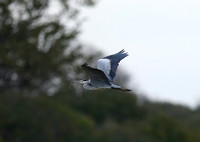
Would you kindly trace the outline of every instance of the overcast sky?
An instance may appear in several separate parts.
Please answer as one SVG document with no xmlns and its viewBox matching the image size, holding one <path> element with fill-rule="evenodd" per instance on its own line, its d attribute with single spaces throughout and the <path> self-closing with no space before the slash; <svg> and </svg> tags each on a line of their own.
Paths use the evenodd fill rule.
<svg viewBox="0 0 200 142">
<path fill-rule="evenodd" d="M 199 103 L 200 103 L 200 27 L 200 1 L 196 0 L 117 0 L 100 0 L 98 4 L 93 8 L 85 9 L 81 12 L 83 16 L 87 17 L 87 21 L 82 26 L 82 33 L 80 37 L 81 40 L 94 46 L 101 50 L 107 55 L 115 53 L 124 48 L 130 55 L 120 63 L 120 68 L 125 70 L 131 77 L 129 86 L 145 93 L 148 98 L 155 100 L 169 101 L 175 103 L 185 104 L 193 107 Z"/>
</svg>

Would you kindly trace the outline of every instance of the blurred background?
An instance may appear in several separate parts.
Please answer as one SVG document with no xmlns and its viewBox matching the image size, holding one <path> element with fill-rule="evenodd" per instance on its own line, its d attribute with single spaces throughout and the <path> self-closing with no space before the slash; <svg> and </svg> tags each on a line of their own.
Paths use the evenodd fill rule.
<svg viewBox="0 0 200 142">
<path fill-rule="evenodd" d="M 137 90 L 152 100 L 166 101 L 187 105 L 194 108 L 199 104 L 200 98 L 200 91 L 199 87 L 200 81 L 200 68 L 199 63 L 200 57 L 199 55 L 200 51 L 199 44 L 200 31 L 199 27 L 200 21 L 200 10 L 198 6 L 200 3 L 198 0 L 169 0 L 165 1 L 153 0 L 150 1 L 146 0 L 135 1 L 127 0 L 102 0 L 93 8 L 82 9 L 84 10 L 80 13 L 87 18 L 87 21 L 83 23 L 80 39 L 84 42 L 90 43 L 96 46 L 107 54 L 113 53 L 122 48 L 124 48 L 129 52 L 130 56 L 121 65 L 129 74 L 132 78 L 130 81 L 130 86 L 136 86 Z"/>
<path fill-rule="evenodd" d="M 200 142 L 200 108 L 198 104 L 199 94 L 199 78 L 198 53 L 199 21 L 199 14 L 198 1 L 175 1 L 161 2 L 156 0 L 150 1 L 143 0 L 139 2 L 127 0 L 116 1 L 70 0 L 1 0 L 0 5 L 0 142 L 52 142 L 59 141 L 80 142 L 152 142 Z M 82 87 L 72 84 L 73 80 L 87 78 L 86 74 L 78 67 L 85 62 L 95 67 L 97 59 L 117 52 L 123 49 L 129 52 L 129 56 L 121 61 L 115 82 L 121 86 L 131 88 L 134 92 L 128 93 L 110 90 L 96 91 L 84 91 Z"/>
</svg>

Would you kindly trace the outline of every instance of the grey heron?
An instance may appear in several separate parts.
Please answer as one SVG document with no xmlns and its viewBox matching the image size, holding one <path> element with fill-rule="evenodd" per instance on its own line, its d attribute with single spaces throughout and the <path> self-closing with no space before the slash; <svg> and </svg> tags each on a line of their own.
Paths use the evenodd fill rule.
<svg viewBox="0 0 200 142">
<path fill-rule="evenodd" d="M 81 66 L 82 69 L 88 74 L 89 78 L 88 80 L 82 80 L 74 81 L 74 83 L 78 83 L 83 85 L 84 89 L 89 90 L 109 89 L 115 89 L 123 91 L 132 91 L 129 89 L 124 89 L 120 86 L 113 84 L 113 80 L 116 75 L 117 68 L 119 64 L 120 61 L 124 58 L 128 56 L 124 49 L 119 52 L 115 54 L 108 56 L 102 58 L 97 61 L 97 69 L 91 67 L 86 64 L 86 63 Z"/>
</svg>

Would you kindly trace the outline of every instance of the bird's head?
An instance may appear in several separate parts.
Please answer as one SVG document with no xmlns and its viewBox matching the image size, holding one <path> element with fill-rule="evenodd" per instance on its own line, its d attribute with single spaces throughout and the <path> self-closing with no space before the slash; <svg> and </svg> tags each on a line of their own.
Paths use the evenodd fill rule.
<svg viewBox="0 0 200 142">
<path fill-rule="evenodd" d="M 87 80 L 76 80 L 72 82 L 80 84 L 85 84 L 89 81 Z"/>
</svg>

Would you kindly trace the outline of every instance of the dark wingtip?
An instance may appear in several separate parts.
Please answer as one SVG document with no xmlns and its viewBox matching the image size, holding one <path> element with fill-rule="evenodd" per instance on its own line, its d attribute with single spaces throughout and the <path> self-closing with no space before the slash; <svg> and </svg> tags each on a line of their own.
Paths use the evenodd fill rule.
<svg viewBox="0 0 200 142">
<path fill-rule="evenodd" d="M 123 48 L 120 52 L 119 50 L 119 53 L 124 53 L 125 51 Z"/>
<path fill-rule="evenodd" d="M 126 51 L 123 49 L 119 52 L 117 53 L 123 54 L 127 56 L 128 56 L 128 52 L 124 52 Z"/>
</svg>

